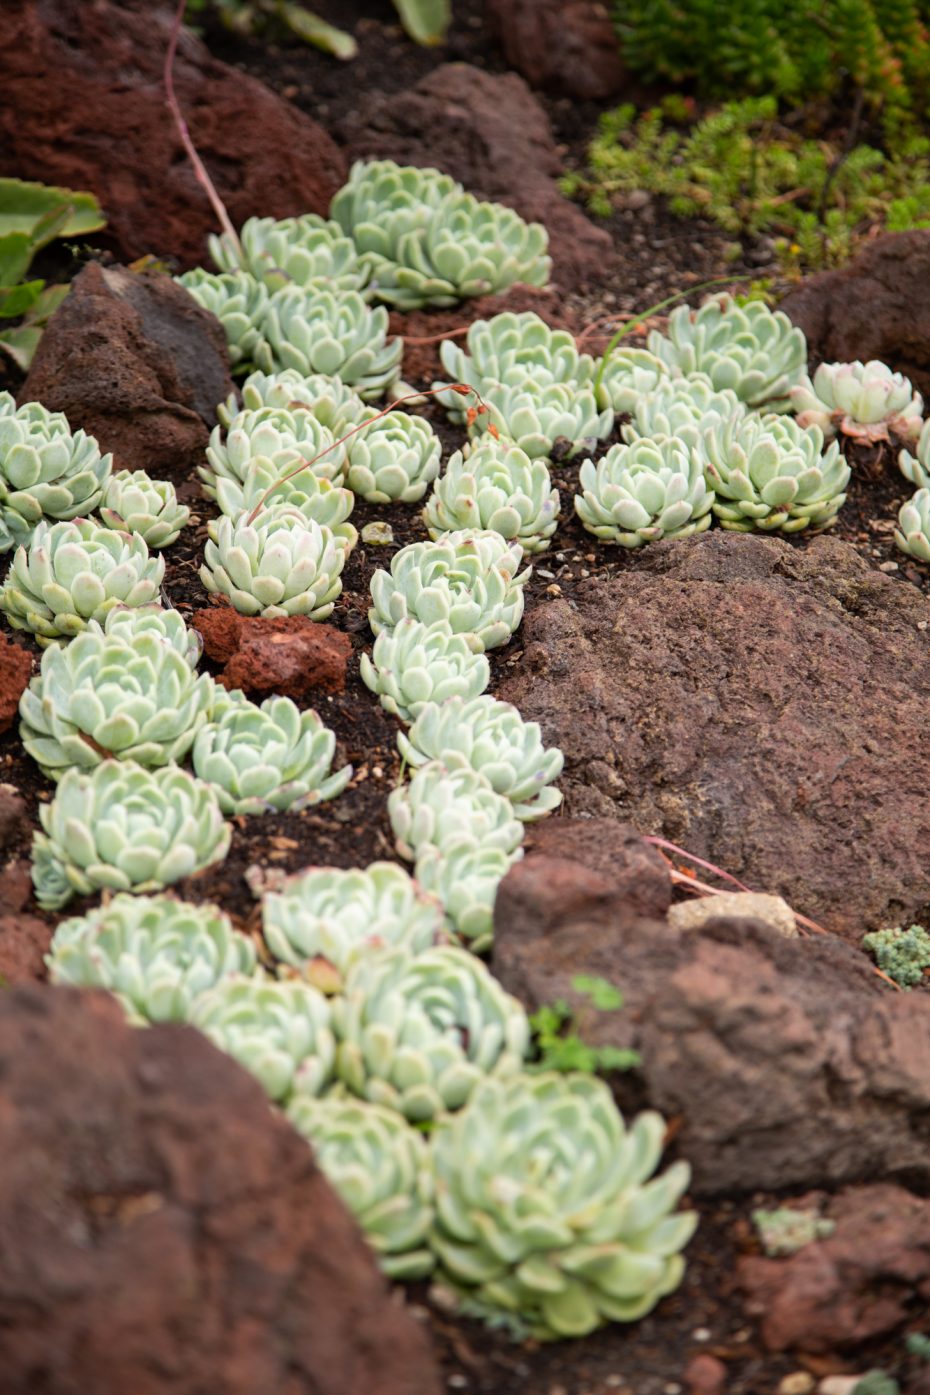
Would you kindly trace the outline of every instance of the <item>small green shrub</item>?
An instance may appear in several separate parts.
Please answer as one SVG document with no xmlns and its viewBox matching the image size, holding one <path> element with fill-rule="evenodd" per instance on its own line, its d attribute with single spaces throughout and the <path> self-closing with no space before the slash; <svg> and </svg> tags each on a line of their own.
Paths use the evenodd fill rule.
<svg viewBox="0 0 930 1395">
<path fill-rule="evenodd" d="M 924 928 L 913 924 L 908 930 L 900 927 L 879 930 L 863 936 L 863 948 L 872 954 L 880 969 L 904 988 L 911 988 L 922 982 L 925 968 L 930 967 L 930 936 Z"/>
<path fill-rule="evenodd" d="M 584 1042 L 572 1028 L 574 1015 L 568 1003 L 560 999 L 551 1004 L 544 1004 L 530 1016 L 530 1025 L 534 1033 L 537 1059 L 528 1069 L 534 1071 L 579 1072 L 593 1074 L 633 1069 L 641 1059 L 636 1051 L 609 1046 L 595 1047 Z M 623 1004 L 622 994 L 613 984 L 602 978 L 576 974 L 571 981 L 573 989 L 588 1000 L 596 1012 L 611 1012 L 619 1010 Z"/>
</svg>

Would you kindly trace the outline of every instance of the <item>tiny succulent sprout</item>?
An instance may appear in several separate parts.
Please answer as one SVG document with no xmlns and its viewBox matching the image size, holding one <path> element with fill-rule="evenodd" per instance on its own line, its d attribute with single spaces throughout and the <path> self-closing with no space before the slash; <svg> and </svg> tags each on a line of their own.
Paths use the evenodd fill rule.
<svg viewBox="0 0 930 1395">
<path fill-rule="evenodd" d="M 486 529 L 498 533 L 507 540 L 519 542 L 527 554 L 546 550 L 556 528 L 560 506 L 558 489 L 554 487 L 545 461 L 532 460 L 517 446 L 486 436 L 465 455 L 461 450 L 451 456 L 441 478 L 437 480 L 423 514 L 430 536 L 435 540 L 445 533 L 463 529 Z"/>
<path fill-rule="evenodd" d="M 300 457 L 295 457 L 290 467 L 283 467 L 267 457 L 258 457 L 251 462 L 241 483 L 232 479 L 216 477 L 216 500 L 222 514 L 235 520 L 259 510 L 257 516 L 270 506 L 286 506 L 330 529 L 336 541 L 349 554 L 357 541 L 357 529 L 347 521 L 354 508 L 354 496 L 351 491 L 317 474 L 314 466 L 301 467 Z M 218 525 L 215 519 L 207 523 L 208 536 L 216 542 Z"/>
<path fill-rule="evenodd" d="M 476 845 L 499 848 L 506 853 L 512 853 L 522 842 L 524 829 L 507 798 L 497 793 L 484 775 L 468 766 L 461 766 L 450 770 L 434 759 L 419 767 L 409 781 L 397 787 L 388 798 L 388 812 L 399 855 L 412 863 L 427 845 L 444 850 L 461 841 Z"/>
<path fill-rule="evenodd" d="M 901 449 L 898 458 L 899 468 L 903 476 L 917 489 L 930 487 L 930 419 L 922 427 L 915 448 L 916 454 L 912 455 L 907 449 Z"/>
<path fill-rule="evenodd" d="M 132 1017 L 147 1022 L 185 1021 L 194 999 L 228 975 L 256 973 L 255 943 L 234 929 L 228 917 L 213 904 L 193 904 L 167 896 L 135 896 L 121 893 L 86 915 L 59 923 L 46 959 L 51 983 L 85 987 L 103 987 L 117 996 Z"/>
<path fill-rule="evenodd" d="M 655 1112 L 642 1113 L 627 1127 L 606 1084 L 590 1075 L 546 1072 L 482 1081 L 464 1111 L 441 1120 L 430 1138 L 436 1190 L 436 1218 L 430 1240 L 438 1261 L 438 1279 L 463 1297 L 479 1301 L 486 1313 L 521 1319 L 538 1339 L 580 1337 L 611 1321 L 630 1322 L 643 1316 L 679 1285 L 685 1269 L 681 1252 L 695 1232 L 697 1213 L 674 1211 L 691 1178 L 687 1163 L 677 1161 L 659 1176 L 653 1176 L 662 1152 L 666 1122 Z"/>
<path fill-rule="evenodd" d="M 863 948 L 873 955 L 880 969 L 906 990 L 926 981 L 926 970 L 930 969 L 930 936 L 922 926 L 915 924 L 906 929 L 902 927 L 886 928 L 864 935 Z"/>
<path fill-rule="evenodd" d="M 493 384 L 485 390 L 483 406 L 488 410 L 479 412 L 469 424 L 469 433 L 473 437 L 489 432 L 514 443 L 530 458 L 551 458 L 557 451 L 562 459 L 570 459 L 584 449 L 592 449 L 595 442 L 608 436 L 613 428 L 614 414 L 610 408 L 599 411 L 592 386 L 578 388 L 562 383 L 546 383 L 539 387 L 525 383 L 514 386 Z"/>
<path fill-rule="evenodd" d="M 346 444 L 348 486 L 368 502 L 384 504 L 395 501 L 409 503 L 419 500 L 436 477 L 440 467 L 441 443 L 428 422 L 402 411 L 393 411 L 354 434 Z"/>
<path fill-rule="evenodd" d="M 399 376 L 404 343 L 401 338 L 388 339 L 388 311 L 383 307 L 371 308 L 357 292 L 344 292 L 288 286 L 272 294 L 262 324 L 265 339 L 256 347 L 256 365 L 269 373 L 291 367 L 305 375 L 320 373 L 338 378 L 366 401 L 380 397 Z"/>
<path fill-rule="evenodd" d="M 639 440 L 614 446 L 596 463 L 589 459 L 583 462 L 579 474 L 580 493 L 575 495 L 575 510 L 585 529 L 599 539 L 632 549 L 665 538 L 682 538 L 705 530 L 711 525 L 714 494 L 705 484 L 703 458 L 699 450 L 671 436 L 652 440 Z"/>
<path fill-rule="evenodd" d="M 643 398 L 652 393 L 661 385 L 678 374 L 656 355 L 643 348 L 618 346 L 605 356 L 598 391 L 598 402 L 601 407 L 610 407 L 617 414 L 632 413 Z"/>
<path fill-rule="evenodd" d="M 269 303 L 269 292 L 265 285 L 243 269 L 217 274 L 198 268 L 176 278 L 201 307 L 215 316 L 220 321 L 225 335 L 230 364 L 234 373 L 248 372 L 257 360 L 261 350 L 266 350 L 263 326 Z"/>
<path fill-rule="evenodd" d="M 216 499 L 219 479 L 225 479 L 242 486 L 252 465 L 257 461 L 275 478 L 280 478 L 304 461 L 319 477 L 340 481 L 344 471 L 344 451 L 335 448 L 332 432 L 315 417 L 310 409 L 297 406 L 293 409 L 270 407 L 243 411 L 231 420 L 225 439 L 219 427 L 213 429 L 206 452 L 206 464 L 198 467 L 204 494 Z"/>
<path fill-rule="evenodd" d="M 192 669 L 196 667 L 202 653 L 203 643 L 200 633 L 188 625 L 179 611 L 154 604 L 137 607 L 116 606 L 108 612 L 104 622 L 104 630 L 107 635 L 118 635 L 131 643 L 136 636 L 148 633 L 155 634 L 165 646 L 173 649 L 184 658 Z"/>
<path fill-rule="evenodd" d="M 898 525 L 894 533 L 894 540 L 899 549 L 923 563 L 930 563 L 930 488 L 924 487 L 916 491 L 910 500 L 901 507 L 898 516 Z"/>
<path fill-rule="evenodd" d="M 333 1000 L 333 1021 L 338 1042 L 336 1068 L 338 1077 L 355 1095 L 395 1110 L 413 1121 L 428 1121 L 463 1106 L 483 1077 L 518 1072 L 529 1050 L 529 1023 L 521 1005 L 505 991 L 483 963 L 466 949 L 441 945 L 414 957 L 399 949 L 357 959 L 348 973 L 344 995 Z"/>
<path fill-rule="evenodd" d="M 791 402 L 800 426 L 819 426 L 827 440 L 839 433 L 868 444 L 891 440 L 891 434 L 909 441 L 915 440 L 922 429 L 923 399 L 904 375 L 895 373 L 882 362 L 874 360 L 862 362 L 820 364 L 811 380 L 807 375 L 791 392 Z"/>
<path fill-rule="evenodd" d="M 191 760 L 197 776 L 211 785 L 225 814 L 260 814 L 272 811 L 299 810 L 335 797 L 344 790 L 353 772 L 350 764 L 332 773 L 336 739 L 313 709 L 301 711 L 289 697 L 273 696 L 258 705 L 248 700 L 227 704 L 196 733 Z"/>
<path fill-rule="evenodd" d="M 463 530 L 443 535 L 439 541 L 408 544 L 394 555 L 389 572 L 379 568 L 369 582 L 373 605 L 369 610 L 369 624 L 376 635 L 410 617 L 429 625 L 444 620 L 455 634 L 465 634 L 471 649 L 480 652 L 505 644 L 521 622 L 524 606 L 523 588 L 531 573 L 529 568 L 518 574 L 523 547 L 489 530 Z"/>
<path fill-rule="evenodd" d="M 327 999 L 309 984 L 294 981 L 274 982 L 251 976 L 229 976 L 201 995 L 192 1006 L 188 1021 L 207 1035 L 213 1043 L 256 1077 L 272 1101 L 285 1102 L 296 1092 L 314 1096 L 320 1094 L 332 1078 L 335 1053 L 335 1044 Z"/>
<path fill-rule="evenodd" d="M 460 842 L 444 850 L 427 844 L 418 855 L 415 866 L 415 875 L 422 886 L 440 899 L 452 928 L 473 953 L 486 953 L 493 943 L 493 913 L 498 887 L 511 866 L 523 856 L 522 849 L 509 854 L 497 847 Z"/>
<path fill-rule="evenodd" d="M 226 596 L 240 614 L 269 616 L 304 615 L 316 620 L 328 618 L 342 589 L 341 575 L 347 555 L 343 541 L 338 541 L 329 528 L 306 517 L 299 510 L 282 505 L 264 508 L 252 524 L 244 514 L 235 521 L 225 516 L 218 520 L 215 539 L 208 538 L 199 577 L 209 592 Z"/>
<path fill-rule="evenodd" d="M 356 1219 L 366 1239 L 376 1254 L 381 1270 L 396 1281 L 426 1278 L 435 1263 L 426 1241 L 433 1217 L 433 1192 L 428 1145 L 425 1137 L 396 1111 L 360 1100 L 329 1097 L 318 1099 L 299 1094 L 291 1103 L 287 1113 L 292 1125 L 311 1142 L 317 1164 Z"/>
<path fill-rule="evenodd" d="M 803 427 L 790 417 L 750 415 L 742 420 L 732 419 L 704 432 L 705 478 L 716 496 L 713 509 L 724 528 L 737 531 L 778 530 L 787 533 L 831 525 L 844 501 L 850 470 L 835 441 L 824 450 L 823 434 L 818 426 Z"/>
<path fill-rule="evenodd" d="M 241 385 L 241 398 L 234 393 L 217 407 L 217 419 L 226 428 L 242 410 L 257 411 L 265 407 L 294 410 L 296 406 L 305 406 L 334 437 L 340 437 L 350 426 L 363 420 L 369 410 L 359 397 L 338 378 L 321 374 L 305 375 L 295 369 L 286 369 L 276 373 L 253 372 Z"/>
<path fill-rule="evenodd" d="M 747 408 L 730 388 L 716 392 L 706 374 L 695 374 L 687 378 L 669 379 L 638 401 L 632 411 L 632 420 L 622 428 L 623 439 L 629 443 L 642 439 L 659 440 L 671 437 L 690 447 L 700 447 L 705 430 L 717 424 L 746 416 Z"/>
<path fill-rule="evenodd" d="M 562 772 L 565 757 L 557 747 L 545 749 L 538 722 L 526 722 L 514 705 L 486 695 L 468 699 L 453 696 L 440 704 L 430 702 L 424 706 L 407 733 L 400 732 L 396 741 L 403 758 L 415 767 L 437 760 L 449 770 L 469 768 L 482 773 L 496 792 L 510 801 L 515 816 L 523 821 L 536 820 L 558 807 L 563 795 L 551 785 Z"/>
<path fill-rule="evenodd" d="M 367 687 L 378 696 L 383 709 L 404 721 L 410 721 L 430 702 L 442 702 L 451 696 L 474 697 L 484 692 L 490 681 L 490 667 L 486 654 L 472 650 L 465 635 L 453 633 L 448 623 L 442 620 L 428 625 L 408 616 L 391 629 L 382 629 L 375 641 L 371 657 L 364 653 L 360 657 L 361 676 Z"/>
<path fill-rule="evenodd" d="M 9 392 L 0 396 L 0 553 L 30 542 L 36 525 L 44 520 L 66 521 L 89 513 L 98 504 L 112 469 L 112 455 L 101 453 L 96 439 L 80 430 L 72 432 L 64 414 L 47 410 L 38 403 L 28 402 L 18 409 Z"/>
<path fill-rule="evenodd" d="M 38 903 L 46 909 L 59 909 L 76 893 L 86 895 L 98 890 L 152 892 L 225 859 L 232 834 L 211 788 L 175 765 L 150 771 L 133 761 L 106 760 L 87 773 L 72 768 L 63 774 L 52 801 L 39 807 L 39 817 L 43 831 L 33 834 L 32 875 Z"/>
<path fill-rule="evenodd" d="M 150 627 L 131 630 L 123 621 L 106 631 L 94 621 L 67 646 L 51 645 L 43 653 L 40 670 L 20 697 L 20 733 L 26 750 L 48 776 L 57 779 L 70 767 L 91 768 L 110 758 L 127 759 L 151 768 L 183 761 L 213 704 L 213 680 L 206 674 L 198 677 L 184 654 L 157 628 L 149 613 Z"/>
<path fill-rule="evenodd" d="M 148 605 L 159 598 L 165 565 L 162 557 L 151 557 L 142 536 L 114 531 L 86 518 L 53 524 L 39 523 L 28 546 L 18 547 L 0 592 L 0 606 L 12 627 L 31 631 L 43 648 L 54 640 L 79 634 L 91 620 L 102 621 L 113 607 Z"/>
<path fill-rule="evenodd" d="M 208 248 L 215 264 L 222 272 L 246 271 L 273 291 L 292 283 L 302 287 L 329 287 L 341 290 L 359 291 L 364 288 L 367 272 L 351 239 L 345 235 L 338 224 L 313 213 L 281 219 L 252 217 L 242 225 L 236 246 L 228 234 L 208 236 Z"/>
<path fill-rule="evenodd" d="M 576 390 L 593 385 L 596 364 L 590 355 L 579 354 L 575 340 L 567 331 L 553 329 L 535 312 L 504 312 L 486 320 L 476 321 L 468 328 L 465 348 L 449 338 L 440 344 L 440 359 L 452 382 L 472 389 L 481 396 L 493 386 L 540 388 L 555 383 L 566 385 Z M 469 399 L 456 392 L 450 384 L 435 382 L 433 389 L 447 389 L 437 395 L 453 422 L 467 422 Z"/>
<path fill-rule="evenodd" d="M 174 543 L 190 519 L 190 508 L 179 504 L 174 486 L 168 481 L 153 479 L 142 469 L 134 471 L 123 470 L 112 475 L 105 489 L 99 511 L 101 520 L 106 527 L 140 535 L 150 548 L 159 549 Z"/>
</svg>

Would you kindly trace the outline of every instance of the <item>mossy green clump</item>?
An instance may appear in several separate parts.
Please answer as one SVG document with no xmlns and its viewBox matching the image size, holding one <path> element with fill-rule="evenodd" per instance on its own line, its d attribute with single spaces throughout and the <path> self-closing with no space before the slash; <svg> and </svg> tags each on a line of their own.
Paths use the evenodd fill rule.
<svg viewBox="0 0 930 1395">
<path fill-rule="evenodd" d="M 875 959 L 880 969 L 904 988 L 911 988 L 922 982 L 925 969 L 930 968 L 930 936 L 924 928 L 915 924 L 906 929 L 900 927 L 884 929 L 867 934 L 863 940 L 863 946 Z"/>
</svg>

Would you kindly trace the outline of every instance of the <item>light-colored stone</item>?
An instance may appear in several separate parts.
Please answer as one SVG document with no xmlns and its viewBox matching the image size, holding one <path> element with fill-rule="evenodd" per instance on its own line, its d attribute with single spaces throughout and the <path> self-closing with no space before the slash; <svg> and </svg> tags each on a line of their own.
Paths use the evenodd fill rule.
<svg viewBox="0 0 930 1395">
<path fill-rule="evenodd" d="M 823 1378 L 818 1387 L 818 1395 L 852 1395 L 865 1373 L 857 1375 L 833 1375 Z"/>
<path fill-rule="evenodd" d="M 777 1395 L 809 1395 L 815 1388 L 815 1378 L 807 1371 L 794 1371 L 783 1377 L 777 1388 Z"/>
<path fill-rule="evenodd" d="M 702 897 L 672 905 L 668 913 L 668 919 L 673 928 L 684 931 L 696 929 L 712 918 L 723 916 L 748 917 L 764 921 L 786 937 L 796 938 L 799 934 L 794 915 L 786 901 L 780 896 L 751 892 L 724 892 L 717 895 Z"/>
</svg>

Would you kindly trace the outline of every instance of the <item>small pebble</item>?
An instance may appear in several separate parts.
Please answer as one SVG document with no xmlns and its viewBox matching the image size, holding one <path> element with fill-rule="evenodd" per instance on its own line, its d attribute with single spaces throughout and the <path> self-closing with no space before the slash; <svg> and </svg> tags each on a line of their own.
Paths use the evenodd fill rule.
<svg viewBox="0 0 930 1395">
<path fill-rule="evenodd" d="M 899 564 L 894 561 L 885 561 L 879 565 L 878 571 L 879 570 L 884 573 L 892 573 L 899 570 Z"/>
<path fill-rule="evenodd" d="M 818 1387 L 818 1395 L 851 1395 L 863 1377 L 863 1373 L 858 1375 L 834 1375 L 823 1378 Z"/>
<path fill-rule="evenodd" d="M 920 631 L 925 631 L 928 627 L 928 621 L 922 621 L 918 622 L 916 627 Z"/>
<path fill-rule="evenodd" d="M 555 597 L 562 595 L 562 590 L 560 586 L 554 583 L 546 588 L 546 594 Z"/>
<path fill-rule="evenodd" d="M 782 1379 L 777 1388 L 777 1395 L 809 1395 L 814 1389 L 816 1383 L 814 1377 L 807 1371 L 796 1371 L 787 1375 Z"/>
<path fill-rule="evenodd" d="M 700 1342 L 705 1342 L 710 1340 L 712 1334 L 709 1328 L 705 1327 L 697 1327 L 692 1333 L 693 1340 Z"/>
<path fill-rule="evenodd" d="M 466 1389 L 469 1381 L 465 1375 L 456 1373 L 451 1375 L 447 1379 L 447 1383 L 450 1388 L 455 1389 Z"/>
<path fill-rule="evenodd" d="M 374 765 L 371 770 L 371 776 L 375 779 L 381 779 L 384 775 L 384 769 L 379 765 Z"/>
<path fill-rule="evenodd" d="M 393 530 L 390 524 L 382 521 L 375 521 L 365 525 L 361 530 L 360 536 L 363 543 L 373 546 L 387 546 L 393 543 L 394 537 Z"/>
</svg>

